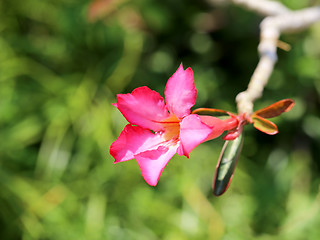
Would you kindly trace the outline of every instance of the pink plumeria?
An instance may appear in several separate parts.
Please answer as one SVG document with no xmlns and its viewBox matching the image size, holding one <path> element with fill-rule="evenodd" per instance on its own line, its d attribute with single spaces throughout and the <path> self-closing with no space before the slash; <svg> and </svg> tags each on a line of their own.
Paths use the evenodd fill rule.
<svg viewBox="0 0 320 240">
<path fill-rule="evenodd" d="M 158 181 L 163 170 L 175 153 L 189 157 L 189 153 L 202 142 L 218 137 L 225 131 L 234 129 L 238 124 L 238 120 L 232 117 L 226 120 L 222 120 L 215 117 L 207 116 L 200 116 L 196 114 L 191 114 L 191 107 L 195 105 L 197 92 L 194 83 L 194 76 L 191 68 L 184 70 L 182 64 L 168 81 L 165 90 L 165 102 L 158 92 L 152 90 L 145 86 L 137 88 L 131 93 L 127 94 L 118 94 L 116 106 L 129 123 L 123 130 L 118 138 L 110 147 L 110 153 L 115 159 L 115 163 L 135 159 L 140 167 L 143 177 L 148 184 L 153 186 L 157 185 Z"/>
</svg>

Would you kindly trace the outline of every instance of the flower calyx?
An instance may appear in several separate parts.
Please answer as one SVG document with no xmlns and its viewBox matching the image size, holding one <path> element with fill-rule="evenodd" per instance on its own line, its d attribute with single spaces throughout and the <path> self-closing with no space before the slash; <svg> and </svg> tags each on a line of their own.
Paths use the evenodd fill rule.
<svg viewBox="0 0 320 240">
<path fill-rule="evenodd" d="M 227 111 L 219 109 L 203 108 L 199 108 L 193 111 L 194 114 L 203 115 L 207 115 L 221 118 L 225 121 L 233 122 L 234 128 L 230 129 L 227 134 L 222 138 L 229 141 L 233 140 L 240 136 L 242 132 L 244 126 L 248 124 L 253 124 L 254 127 L 260 131 L 265 133 L 269 135 L 274 135 L 278 133 L 278 129 L 276 125 L 271 121 L 266 119 L 276 117 L 282 114 L 282 113 L 290 111 L 294 105 L 294 101 L 291 99 L 283 99 L 266 107 L 256 111 L 250 115 L 246 113 L 241 114 L 237 115 Z M 234 121 L 238 121 L 235 127 Z M 227 120 L 226 117 L 230 117 Z"/>
</svg>

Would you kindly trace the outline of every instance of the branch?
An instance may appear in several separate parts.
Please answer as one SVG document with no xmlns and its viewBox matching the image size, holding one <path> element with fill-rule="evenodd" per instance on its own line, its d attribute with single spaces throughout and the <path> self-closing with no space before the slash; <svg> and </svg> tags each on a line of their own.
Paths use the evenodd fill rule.
<svg viewBox="0 0 320 240">
<path fill-rule="evenodd" d="M 247 8 L 269 16 L 262 21 L 260 26 L 261 30 L 261 39 L 258 48 L 260 59 L 249 83 L 247 90 L 238 94 L 236 98 L 237 106 L 239 114 L 244 113 L 251 114 L 253 111 L 253 104 L 256 99 L 262 96 L 263 90 L 268 81 L 270 76 L 273 72 L 274 66 L 277 60 L 277 46 L 279 42 L 280 33 L 285 33 L 297 31 L 307 28 L 312 24 L 320 20 L 320 6 L 305 9 L 297 11 L 290 11 L 280 3 L 266 0 L 233 0 L 234 3 L 243 5 Z"/>
<path fill-rule="evenodd" d="M 281 4 L 282 3 L 266 0 L 232 0 L 233 3 L 237 5 L 241 5 L 246 8 L 253 11 L 265 16 L 270 16 L 282 14 L 290 12 L 290 10 Z"/>
</svg>

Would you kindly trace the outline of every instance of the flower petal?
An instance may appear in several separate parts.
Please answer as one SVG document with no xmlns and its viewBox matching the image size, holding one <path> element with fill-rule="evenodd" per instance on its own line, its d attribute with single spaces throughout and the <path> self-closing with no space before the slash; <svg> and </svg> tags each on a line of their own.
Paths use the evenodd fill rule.
<svg viewBox="0 0 320 240">
<path fill-rule="evenodd" d="M 213 129 L 211 133 L 206 140 L 206 141 L 209 140 L 219 137 L 224 131 L 236 129 L 235 128 L 238 126 L 239 122 L 237 118 L 236 117 L 232 117 L 224 120 L 222 120 L 218 118 L 210 116 L 199 116 L 202 122 Z"/>
<path fill-rule="evenodd" d="M 191 68 L 184 70 L 182 64 L 181 65 L 168 81 L 165 90 L 165 97 L 167 105 L 168 110 L 179 118 L 181 119 L 185 116 L 190 114 L 190 108 L 195 104 L 196 100 L 197 91 L 194 84 L 194 76 L 193 72 Z"/>
<path fill-rule="evenodd" d="M 203 123 L 198 115 L 192 114 L 182 119 L 180 126 L 180 138 L 181 144 L 178 150 L 178 154 L 180 155 L 184 155 L 188 157 L 189 153 L 197 146 L 201 143 L 207 140 L 208 136 L 212 133 L 212 128 Z"/>
<path fill-rule="evenodd" d="M 115 142 L 113 142 L 110 148 L 110 153 L 115 159 L 115 163 L 129 160 L 135 158 L 135 155 L 145 151 L 150 150 L 157 149 L 159 145 L 163 142 L 163 138 L 158 134 L 153 134 L 150 130 L 137 126 L 133 126 L 128 123 Z"/>
<path fill-rule="evenodd" d="M 152 90 L 145 86 L 137 88 L 130 94 L 117 94 L 117 102 L 115 105 L 120 111 L 129 123 L 150 129 L 154 131 L 158 131 L 162 130 L 162 124 L 158 122 L 169 117 L 169 114 L 163 99 L 158 92 Z"/>
<path fill-rule="evenodd" d="M 173 145 L 168 148 L 168 147 L 161 146 L 156 150 L 154 150 L 143 152 L 135 156 L 136 159 L 141 171 L 143 177 L 148 184 L 152 186 L 156 186 L 163 171 L 163 170 L 167 164 L 176 152 L 177 150 L 178 145 Z"/>
</svg>

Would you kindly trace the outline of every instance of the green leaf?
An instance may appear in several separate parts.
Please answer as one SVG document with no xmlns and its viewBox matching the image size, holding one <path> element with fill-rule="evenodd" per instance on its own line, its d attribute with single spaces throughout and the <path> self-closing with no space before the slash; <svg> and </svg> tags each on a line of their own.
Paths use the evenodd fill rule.
<svg viewBox="0 0 320 240">
<path fill-rule="evenodd" d="M 291 99 L 285 99 L 280 101 L 279 101 L 269 106 L 259 110 L 255 112 L 252 116 L 256 116 L 255 115 L 259 116 L 263 118 L 272 118 L 278 116 L 284 112 L 291 110 L 294 105 L 294 101 Z"/>
<path fill-rule="evenodd" d="M 242 149 L 243 141 L 243 134 L 240 134 L 239 137 L 234 140 L 230 141 L 226 141 L 222 149 L 217 166 L 215 174 L 215 176 L 213 184 L 213 194 L 217 196 L 219 196 L 223 194 L 228 188 L 232 179 L 236 166 L 238 160 Z"/>
<path fill-rule="evenodd" d="M 276 134 L 278 133 L 278 129 L 276 125 L 272 122 L 266 119 L 259 116 L 254 116 L 252 117 L 253 125 L 254 127 L 259 130 L 267 134 L 272 135 Z"/>
</svg>

